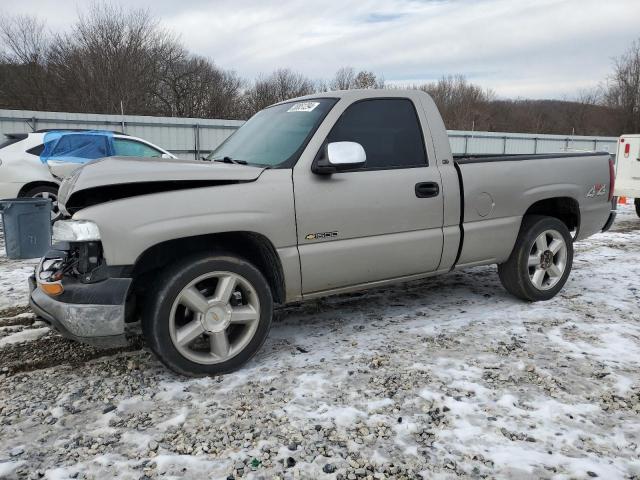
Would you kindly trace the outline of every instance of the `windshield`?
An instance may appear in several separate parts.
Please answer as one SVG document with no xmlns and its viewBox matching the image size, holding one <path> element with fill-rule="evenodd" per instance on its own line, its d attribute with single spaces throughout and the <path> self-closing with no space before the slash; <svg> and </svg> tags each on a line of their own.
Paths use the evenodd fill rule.
<svg viewBox="0 0 640 480">
<path fill-rule="evenodd" d="M 335 99 L 317 99 L 286 103 L 270 107 L 258 112 L 252 117 L 237 131 L 206 158 L 210 160 L 225 160 L 256 165 L 275 167 L 280 166 L 290 166 L 294 163 L 321 122 L 335 103 Z"/>
</svg>

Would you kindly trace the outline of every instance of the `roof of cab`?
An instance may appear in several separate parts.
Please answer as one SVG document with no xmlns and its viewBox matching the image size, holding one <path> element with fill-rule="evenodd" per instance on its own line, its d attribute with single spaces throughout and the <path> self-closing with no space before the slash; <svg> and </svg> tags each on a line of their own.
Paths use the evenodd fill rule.
<svg viewBox="0 0 640 480">
<path fill-rule="evenodd" d="M 277 103 L 276 105 L 287 103 L 323 98 L 346 99 L 351 101 L 369 98 L 382 98 L 397 97 L 404 98 L 414 96 L 425 96 L 431 98 L 426 92 L 415 89 L 351 89 L 349 90 L 341 90 L 316 93 L 290 99 Z"/>
</svg>

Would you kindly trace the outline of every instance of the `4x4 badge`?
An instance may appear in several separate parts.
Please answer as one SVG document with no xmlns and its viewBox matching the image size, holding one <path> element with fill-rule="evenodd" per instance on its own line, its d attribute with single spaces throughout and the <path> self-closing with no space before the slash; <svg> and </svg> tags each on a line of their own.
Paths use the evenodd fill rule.
<svg viewBox="0 0 640 480">
<path fill-rule="evenodd" d="M 592 198 L 598 196 L 602 196 L 606 194 L 606 192 L 607 188 L 605 184 L 598 183 L 598 184 L 593 185 L 589 191 L 586 195 L 587 198 Z"/>
</svg>

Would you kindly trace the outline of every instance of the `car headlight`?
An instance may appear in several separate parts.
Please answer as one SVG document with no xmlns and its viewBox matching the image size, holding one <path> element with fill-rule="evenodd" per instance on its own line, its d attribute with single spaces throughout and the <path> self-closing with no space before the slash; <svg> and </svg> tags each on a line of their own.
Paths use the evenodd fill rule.
<svg viewBox="0 0 640 480">
<path fill-rule="evenodd" d="M 53 224 L 52 233 L 52 239 L 53 243 L 62 242 L 73 242 L 96 241 L 100 241 L 100 233 L 97 225 L 91 221 L 85 220 L 59 220 Z"/>
</svg>

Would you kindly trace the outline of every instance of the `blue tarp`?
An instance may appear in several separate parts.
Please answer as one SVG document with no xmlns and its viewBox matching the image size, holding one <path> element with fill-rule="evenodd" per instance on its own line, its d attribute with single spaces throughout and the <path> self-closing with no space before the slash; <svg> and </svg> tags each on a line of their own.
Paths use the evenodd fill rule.
<svg viewBox="0 0 640 480">
<path fill-rule="evenodd" d="M 45 133 L 44 140 L 44 148 L 40 156 L 41 161 L 45 163 L 49 160 L 53 160 L 62 162 L 83 164 L 95 159 L 111 156 L 114 154 L 113 139 L 113 133 L 102 131 L 84 131 L 80 132 L 68 131 L 53 131 Z"/>
</svg>

